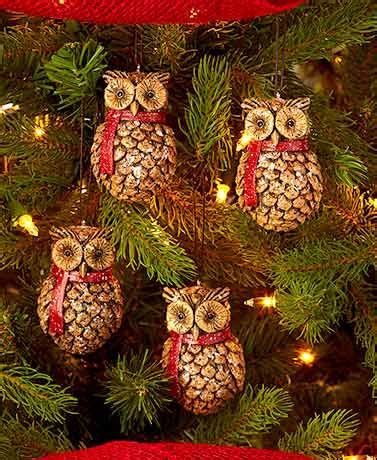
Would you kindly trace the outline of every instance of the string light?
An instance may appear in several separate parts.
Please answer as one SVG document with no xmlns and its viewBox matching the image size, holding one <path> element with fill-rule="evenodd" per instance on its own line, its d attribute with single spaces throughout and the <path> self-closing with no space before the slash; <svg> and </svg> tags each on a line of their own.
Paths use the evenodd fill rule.
<svg viewBox="0 0 377 460">
<path fill-rule="evenodd" d="M 369 197 L 368 202 L 368 203 L 376 209 L 377 209 L 377 198 L 375 198 Z"/>
<path fill-rule="evenodd" d="M 8 111 L 16 111 L 20 108 L 18 104 L 9 103 L 5 103 L 7 104 L 0 105 L 0 114 L 3 114 Z"/>
<path fill-rule="evenodd" d="M 236 149 L 237 152 L 243 150 L 249 144 L 252 139 L 252 134 L 249 132 L 251 131 L 244 131 L 241 136 L 237 144 Z"/>
<path fill-rule="evenodd" d="M 36 126 L 34 130 L 34 136 L 36 139 L 40 139 L 41 138 L 46 134 L 44 129 L 38 126 Z"/>
<path fill-rule="evenodd" d="M 216 202 L 220 204 L 226 203 L 229 190 L 230 190 L 230 187 L 226 184 L 222 184 L 218 179 L 217 183 Z"/>
<path fill-rule="evenodd" d="M 33 221 L 32 215 L 28 214 L 23 214 L 13 221 L 13 226 L 18 227 L 19 227 L 24 230 L 30 235 L 34 236 L 38 236 L 39 232 L 38 228 Z"/>
<path fill-rule="evenodd" d="M 270 296 L 256 297 L 249 299 L 244 302 L 246 306 L 247 305 L 253 307 L 274 308 L 276 307 L 276 298 L 275 294 Z"/>
<path fill-rule="evenodd" d="M 308 348 L 304 350 L 299 351 L 298 358 L 303 364 L 307 366 L 311 366 L 314 362 L 316 358 L 316 356 L 312 349 Z"/>
</svg>

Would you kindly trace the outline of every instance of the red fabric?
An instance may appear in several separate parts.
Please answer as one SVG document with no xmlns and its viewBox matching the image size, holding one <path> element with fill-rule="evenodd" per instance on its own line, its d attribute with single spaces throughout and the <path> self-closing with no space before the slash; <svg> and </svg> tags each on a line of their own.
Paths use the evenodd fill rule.
<svg viewBox="0 0 377 460">
<path fill-rule="evenodd" d="M 189 23 L 202 24 L 215 21 L 229 21 L 247 19 L 260 16 L 276 14 L 282 11 L 296 7 L 304 2 L 304 0 L 0 0 L 0 9 L 6 9 L 31 15 L 64 19 L 71 19 L 99 23 L 152 23 L 156 24 L 171 23 L 178 23 L 185 24 Z"/>
<path fill-rule="evenodd" d="M 229 460 L 309 460 L 309 457 L 298 454 L 269 450 L 240 447 L 219 446 L 198 444 L 161 442 L 159 443 L 140 443 L 129 441 L 115 441 L 92 448 L 79 451 L 48 455 L 42 459 L 49 460 L 162 460 Z"/>
<path fill-rule="evenodd" d="M 49 332 L 56 335 L 61 335 L 64 331 L 64 325 L 63 304 L 65 295 L 65 291 L 68 280 L 75 282 L 81 282 L 96 283 L 108 280 L 112 277 L 112 270 L 111 268 L 101 271 L 90 273 L 83 277 L 81 277 L 80 273 L 75 271 L 68 272 L 58 268 L 56 265 L 53 265 L 51 271 L 56 280 L 54 290 L 53 298 L 49 314 Z"/>
<path fill-rule="evenodd" d="M 245 193 L 245 203 L 247 207 L 254 208 L 257 204 L 256 181 L 256 171 L 259 158 L 261 151 L 277 151 L 282 152 L 287 151 L 291 151 L 295 152 L 300 151 L 307 151 L 309 147 L 308 139 L 302 139 L 300 140 L 294 140 L 282 141 L 275 145 L 270 141 L 252 141 L 248 146 L 248 151 L 250 154 L 246 165 L 244 177 Z"/>
<path fill-rule="evenodd" d="M 196 342 L 191 334 L 179 334 L 174 332 L 170 332 L 170 336 L 172 340 L 172 346 L 170 352 L 167 373 L 172 380 L 171 392 L 176 398 L 179 394 L 178 371 L 179 356 L 182 343 L 206 345 L 215 344 L 223 341 L 232 337 L 232 335 L 229 327 L 218 333 L 210 333 L 200 336 Z"/>
<path fill-rule="evenodd" d="M 152 123 L 165 123 L 166 119 L 166 114 L 163 112 L 141 112 L 135 115 L 134 115 L 128 110 L 119 110 L 109 109 L 106 114 L 105 132 L 104 132 L 101 146 L 100 165 L 100 172 L 103 174 L 114 175 L 114 163 L 113 148 L 115 135 L 118 124 L 120 120 L 135 120 Z"/>
</svg>

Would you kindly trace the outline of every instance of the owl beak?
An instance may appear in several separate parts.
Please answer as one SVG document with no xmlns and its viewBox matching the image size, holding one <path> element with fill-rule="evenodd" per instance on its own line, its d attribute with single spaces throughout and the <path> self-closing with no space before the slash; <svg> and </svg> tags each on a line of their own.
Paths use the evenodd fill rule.
<svg viewBox="0 0 377 460">
<path fill-rule="evenodd" d="M 197 341 L 199 336 L 200 331 L 198 326 L 196 325 L 194 325 L 191 331 L 192 335 L 194 341 Z"/>
<path fill-rule="evenodd" d="M 274 146 L 276 146 L 278 144 L 280 136 L 277 130 L 276 129 L 272 132 L 271 137 L 271 141 Z"/>
<path fill-rule="evenodd" d="M 130 110 L 133 116 L 137 116 L 136 115 L 138 112 L 139 108 L 139 104 L 138 102 L 134 100 L 130 105 Z"/>
<path fill-rule="evenodd" d="M 86 276 L 88 267 L 86 262 L 84 260 L 80 265 L 80 274 L 83 279 Z"/>
</svg>

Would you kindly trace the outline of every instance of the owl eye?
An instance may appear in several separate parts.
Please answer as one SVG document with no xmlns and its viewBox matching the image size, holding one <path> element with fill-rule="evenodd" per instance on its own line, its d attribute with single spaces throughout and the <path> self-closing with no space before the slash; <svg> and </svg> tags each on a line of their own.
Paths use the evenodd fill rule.
<svg viewBox="0 0 377 460">
<path fill-rule="evenodd" d="M 170 304 L 167 309 L 167 327 L 169 331 L 173 331 L 179 334 L 183 334 L 189 331 L 193 325 L 194 320 L 194 316 L 193 311 L 189 304 L 185 302 L 181 301 L 177 301 Z"/>
<path fill-rule="evenodd" d="M 84 251 L 84 257 L 89 267 L 97 271 L 100 271 L 108 268 L 112 266 L 114 262 L 114 254 L 112 246 L 110 242 L 104 238 L 95 238 L 86 245 Z"/>
<path fill-rule="evenodd" d="M 258 107 L 251 110 L 247 115 L 245 121 L 245 127 L 252 140 L 257 141 L 267 139 L 271 134 L 274 128 L 274 117 L 271 111 L 266 107 Z"/>
<path fill-rule="evenodd" d="M 163 85 L 157 78 L 152 77 L 150 78 L 147 77 L 139 83 L 136 88 L 136 98 L 143 108 L 149 111 L 159 110 L 166 106 L 168 97 L 166 88 Z"/>
<path fill-rule="evenodd" d="M 299 139 L 304 137 L 308 135 L 309 129 L 309 124 L 307 116 L 304 111 L 297 107 L 284 107 L 277 112 L 275 121 L 277 129 L 281 135 L 288 139 Z"/>
<path fill-rule="evenodd" d="M 226 306 L 219 302 L 215 301 L 206 301 L 197 308 L 195 313 L 195 317 L 196 323 L 199 327 L 199 328 L 208 333 L 216 332 L 222 330 L 226 327 L 230 320 L 230 314 L 229 310 Z"/>
<path fill-rule="evenodd" d="M 131 103 L 134 97 L 135 88 L 132 82 L 127 78 L 119 78 L 117 79 L 111 80 L 105 90 L 105 103 L 107 107 L 118 110 L 122 110 L 128 107 Z"/>
<path fill-rule="evenodd" d="M 57 241 L 53 246 L 52 251 L 52 259 L 56 266 L 61 269 L 65 271 L 71 271 L 78 267 L 82 260 L 83 254 L 82 248 L 79 242 L 72 237 L 67 237 Z"/>
</svg>

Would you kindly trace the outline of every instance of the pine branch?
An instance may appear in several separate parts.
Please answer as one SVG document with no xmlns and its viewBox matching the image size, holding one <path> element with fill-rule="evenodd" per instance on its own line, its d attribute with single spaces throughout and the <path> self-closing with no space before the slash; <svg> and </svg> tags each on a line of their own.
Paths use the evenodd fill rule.
<svg viewBox="0 0 377 460">
<path fill-rule="evenodd" d="M 269 432 L 273 426 L 279 424 L 281 420 L 287 417 L 289 412 L 292 407 L 292 402 L 287 392 L 278 388 L 266 388 L 263 386 L 255 390 L 249 385 L 238 401 L 236 406 L 229 406 L 225 409 L 220 414 L 203 418 L 199 422 L 198 426 L 193 431 L 185 434 L 193 441 L 200 443 L 242 445 L 253 445 L 253 438 L 263 433 Z"/>
<path fill-rule="evenodd" d="M 166 407 L 171 400 L 169 396 L 169 384 L 164 372 L 159 363 L 151 361 L 148 350 L 137 355 L 133 355 L 128 359 L 119 357 L 116 366 L 108 369 L 107 375 L 108 381 L 105 385 L 107 390 L 106 403 L 112 407 L 113 413 L 119 415 L 122 433 L 128 433 L 131 431 L 145 430 L 147 424 L 159 426 L 159 415 L 162 409 Z"/>
<path fill-rule="evenodd" d="M 4 412 L 0 418 L 0 457 L 9 460 L 15 460 L 37 458 L 51 453 L 69 450 L 73 448 L 67 434 L 60 428 L 52 427 L 45 427 L 35 422 L 27 425 L 20 422 L 17 418 L 13 417 Z"/>
<path fill-rule="evenodd" d="M 281 450 L 298 452 L 308 455 L 313 458 L 320 459 L 327 459 L 336 460 L 339 456 L 339 451 L 345 447 L 357 433 L 359 422 L 355 415 L 351 411 L 343 410 L 333 410 L 322 414 L 317 415 L 309 420 L 306 425 L 301 423 L 296 431 L 292 434 L 287 433 L 279 440 L 279 447 Z"/>
<path fill-rule="evenodd" d="M 241 314 L 241 326 L 236 334 L 242 343 L 244 351 L 246 364 L 246 380 L 254 385 L 259 383 L 270 384 L 282 384 L 282 378 L 292 374 L 297 370 L 296 352 L 297 346 L 297 342 L 284 331 L 279 325 L 278 318 L 270 315 L 261 318 L 259 313 L 254 311 L 247 314 Z"/>
<path fill-rule="evenodd" d="M 197 160 L 202 161 L 206 159 L 209 165 L 216 169 L 218 165 L 222 167 L 228 167 L 232 147 L 229 124 L 231 116 L 231 97 L 230 74 L 229 66 L 225 59 L 208 56 L 204 56 L 199 63 L 198 67 L 194 69 L 192 82 L 193 92 L 188 94 L 188 105 L 185 111 L 185 126 L 182 130 L 186 137 L 196 156 Z"/>
<path fill-rule="evenodd" d="M 281 50 L 284 46 L 286 66 L 310 60 L 328 59 L 332 56 L 334 48 L 345 48 L 352 45 L 360 45 L 371 40 L 377 29 L 377 13 L 371 0 L 342 0 L 338 2 L 323 2 L 315 7 L 311 6 L 306 9 L 304 14 L 300 10 L 300 14 L 295 15 L 293 24 L 279 40 L 278 45 Z M 269 47 L 265 48 L 257 60 L 270 60 L 273 55 L 276 44 L 274 43 Z"/>
<path fill-rule="evenodd" d="M 196 272 L 194 263 L 176 243 L 172 237 L 144 212 L 139 212 L 131 207 L 126 207 L 110 196 L 105 195 L 102 199 L 99 219 L 103 225 L 113 228 L 113 243 L 118 246 L 117 259 L 125 258 L 133 270 L 141 266 L 145 267 L 150 278 L 155 277 L 161 283 L 168 284 L 181 285 L 185 280 L 192 279 Z"/>
<path fill-rule="evenodd" d="M 54 384 L 51 378 L 47 375 L 39 372 L 26 365 L 14 367 L 10 367 L 4 364 L 0 364 L 0 393 L 3 399 L 11 401 L 24 410 L 28 415 L 40 417 L 42 420 L 53 421 L 62 423 L 67 414 L 73 414 L 74 407 L 77 402 L 75 398 L 62 389 L 58 385 Z"/>
<path fill-rule="evenodd" d="M 66 44 L 56 53 L 50 59 L 44 66 L 45 71 L 48 78 L 56 87 L 54 94 L 58 95 L 60 99 L 60 108 L 65 109 L 77 105 L 84 98 L 88 98 L 85 106 L 89 107 L 96 93 L 96 83 L 106 66 L 105 62 L 106 54 L 104 47 L 93 40 L 89 40 L 82 44 L 78 42 Z M 48 88 L 48 82 L 44 84 Z"/>
</svg>

